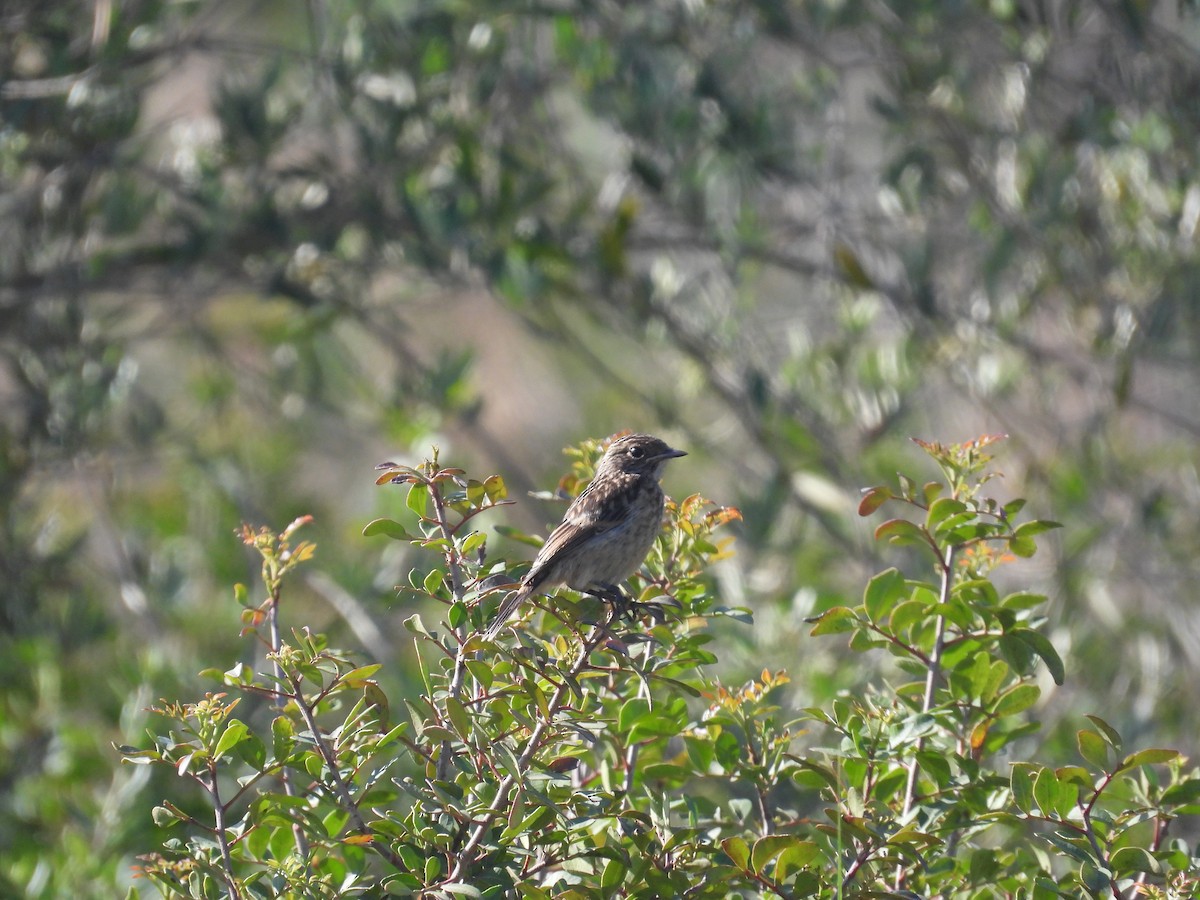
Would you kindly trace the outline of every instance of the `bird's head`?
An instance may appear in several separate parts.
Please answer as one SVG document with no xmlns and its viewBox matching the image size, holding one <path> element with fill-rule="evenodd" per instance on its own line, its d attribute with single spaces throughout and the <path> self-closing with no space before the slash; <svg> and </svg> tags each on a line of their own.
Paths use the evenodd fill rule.
<svg viewBox="0 0 1200 900">
<path fill-rule="evenodd" d="M 616 439 L 608 447 L 597 468 L 597 476 L 610 472 L 631 475 L 648 475 L 657 478 L 666 462 L 670 459 L 685 456 L 687 452 L 674 449 L 660 439 L 646 434 L 635 433 L 626 435 Z"/>
</svg>

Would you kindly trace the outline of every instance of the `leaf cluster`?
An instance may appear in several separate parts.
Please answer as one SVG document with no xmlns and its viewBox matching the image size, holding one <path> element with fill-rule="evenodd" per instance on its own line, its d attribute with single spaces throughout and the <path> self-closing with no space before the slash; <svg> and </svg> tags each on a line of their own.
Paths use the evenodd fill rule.
<svg viewBox="0 0 1200 900">
<path fill-rule="evenodd" d="M 813 635 L 847 634 L 854 653 L 888 652 L 903 680 L 848 692 L 827 707 L 788 711 L 786 671 L 768 669 L 740 686 L 725 685 L 718 675 L 710 619 L 749 613 L 720 606 L 704 568 L 728 550 L 719 531 L 738 515 L 694 496 L 670 505 L 657 545 L 631 586 L 641 599 L 669 598 L 669 614 L 634 623 L 563 592 L 495 641 L 481 635 L 507 564 L 489 559 L 474 520 L 509 501 L 498 476 L 477 481 L 434 457 L 416 467 L 385 463 L 379 484 L 405 486 L 416 532 L 393 520 L 375 520 L 364 532 L 408 543 L 439 560 L 400 591 L 440 603 L 442 616 L 406 619 L 425 688 L 394 707 L 376 681 L 379 664 L 361 665 L 303 629 L 278 640 L 279 586 L 310 545 L 290 546 L 291 533 L 243 532 L 262 559 L 268 598 L 246 631 L 265 646 L 270 671 L 210 671 L 225 689 L 194 703 L 162 703 L 155 711 L 168 723 L 147 748 L 120 747 L 130 763 L 164 765 L 200 786 L 210 805 L 207 814 L 164 803 L 153 811 L 155 823 L 187 832 L 144 860 L 141 872 L 167 896 L 289 896 L 564 897 L 1100 897 L 1169 896 L 1196 878 L 1191 849 L 1171 828 L 1197 811 L 1200 778 L 1173 749 L 1124 750 L 1121 736 L 1098 715 L 1078 735 L 1080 763 L 1059 767 L 1014 758 L 1037 723 L 1040 667 L 1061 681 L 1063 664 L 1039 629 L 1042 597 L 1020 592 L 999 596 L 990 572 L 1051 523 L 1015 521 L 1020 503 L 996 504 L 981 492 L 994 473 L 972 446 L 930 447 L 946 478 L 918 489 L 909 479 L 865 492 L 864 515 L 895 502 L 921 514 L 880 525 L 880 538 L 910 540 L 929 552 L 931 579 L 887 569 L 867 582 L 860 605 L 833 607 L 813 618 Z M 581 452 L 579 463 L 594 462 L 599 446 Z"/>
</svg>

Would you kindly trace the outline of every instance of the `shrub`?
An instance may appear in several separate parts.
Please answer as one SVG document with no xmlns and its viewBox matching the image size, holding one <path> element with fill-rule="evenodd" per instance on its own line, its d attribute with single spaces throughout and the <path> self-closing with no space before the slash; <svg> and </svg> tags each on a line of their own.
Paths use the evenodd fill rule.
<svg viewBox="0 0 1200 900">
<path fill-rule="evenodd" d="M 665 528 L 631 590 L 662 613 L 628 624 L 600 602 L 565 592 L 531 602 L 518 623 L 491 642 L 480 633 L 518 568 L 492 556 L 475 520 L 508 503 L 502 478 L 473 479 L 433 457 L 415 468 L 387 463 L 378 483 L 405 485 L 415 530 L 388 518 L 369 523 L 364 533 L 409 543 L 428 558 L 401 590 L 439 613 L 407 618 L 424 689 L 394 704 L 375 680 L 380 667 L 328 646 L 327 638 L 298 627 L 284 640 L 279 608 L 287 578 L 313 555 L 313 545 L 295 540 L 303 519 L 280 532 L 243 530 L 243 540 L 262 557 L 265 599 L 256 603 L 239 587 L 244 635 L 266 647 L 264 672 L 244 665 L 209 672 L 222 689 L 193 704 L 165 702 L 156 710 L 167 722 L 147 748 L 120 748 L 129 763 L 170 765 L 208 800 L 203 814 L 166 802 L 153 810 L 156 823 L 186 832 L 144 858 L 141 873 L 166 896 L 323 897 L 392 894 L 437 897 L 1075 897 L 1192 896 L 1198 879 L 1191 849 L 1168 832 L 1177 817 L 1195 812 L 1200 779 L 1172 749 L 1128 750 L 1104 719 L 1090 715 L 1078 733 L 1079 761 L 1058 768 L 1016 758 L 1038 725 L 1039 677 L 1064 678 L 1060 657 L 1040 629 L 1045 598 L 1022 590 L 1002 595 L 991 578 L 997 565 L 1035 553 L 1037 537 L 1055 523 L 1019 519 L 1024 501 L 998 502 L 986 495 L 992 437 L 954 446 L 921 443 L 941 473 L 923 486 L 906 477 L 865 491 L 859 513 L 871 516 L 885 506 L 907 512 L 877 526 L 878 539 L 916 549 L 912 575 L 890 567 L 869 580 L 859 604 L 828 607 L 813 618 L 813 636 L 847 634 L 852 653 L 889 655 L 892 662 L 882 683 L 850 686 L 827 707 L 787 712 L 781 704 L 788 675 L 772 665 L 740 686 L 721 683 L 710 622 L 723 616 L 750 623 L 749 611 L 722 606 L 706 571 L 730 547 L 722 529 L 740 514 L 696 496 L 668 505 Z M 600 446 L 581 446 L 561 487 L 570 495 L 590 477 Z"/>
</svg>

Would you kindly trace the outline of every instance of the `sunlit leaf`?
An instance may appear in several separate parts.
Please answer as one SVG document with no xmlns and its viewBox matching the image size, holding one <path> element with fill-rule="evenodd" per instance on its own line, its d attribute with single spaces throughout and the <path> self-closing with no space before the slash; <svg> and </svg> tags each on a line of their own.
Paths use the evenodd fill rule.
<svg viewBox="0 0 1200 900">
<path fill-rule="evenodd" d="M 396 540 L 410 541 L 414 539 L 399 522 L 386 518 L 381 518 L 370 521 L 362 530 L 363 536 L 368 537 L 383 535 Z"/>
<path fill-rule="evenodd" d="M 746 870 L 748 866 L 750 851 L 749 847 L 744 839 L 740 837 L 733 837 L 723 840 L 721 843 L 722 848 L 736 866 L 741 869 Z"/>
<path fill-rule="evenodd" d="M 893 496 L 891 490 L 885 486 L 878 486 L 872 488 L 864 489 L 863 496 L 858 508 L 858 515 L 864 517 L 869 516 L 877 510 Z"/>
</svg>

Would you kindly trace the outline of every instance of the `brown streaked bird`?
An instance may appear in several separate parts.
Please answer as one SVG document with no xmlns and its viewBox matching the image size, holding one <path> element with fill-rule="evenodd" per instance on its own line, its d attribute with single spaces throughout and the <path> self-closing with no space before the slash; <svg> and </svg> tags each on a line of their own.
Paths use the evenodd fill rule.
<svg viewBox="0 0 1200 900">
<path fill-rule="evenodd" d="M 613 440 L 597 466 L 595 477 L 570 505 L 562 521 L 543 545 L 518 589 L 502 602 L 495 618 L 485 633 L 492 639 L 519 605 L 532 595 L 547 592 L 562 585 L 615 602 L 623 598 L 618 585 L 634 573 L 643 562 L 661 528 L 665 497 L 658 480 L 667 461 L 687 454 L 650 435 L 634 433 Z"/>
</svg>

